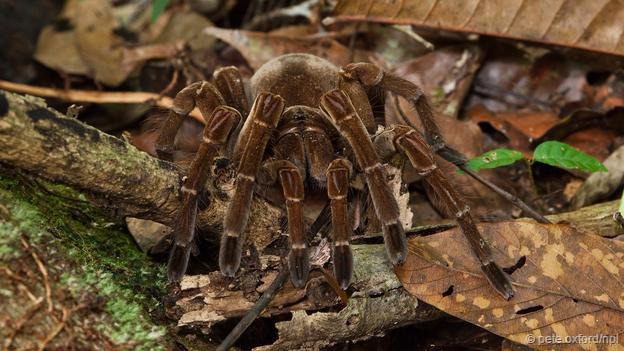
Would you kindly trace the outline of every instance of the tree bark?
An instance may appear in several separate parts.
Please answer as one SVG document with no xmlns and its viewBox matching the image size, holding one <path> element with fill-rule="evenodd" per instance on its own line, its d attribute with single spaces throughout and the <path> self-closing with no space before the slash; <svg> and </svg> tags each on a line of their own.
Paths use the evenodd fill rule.
<svg viewBox="0 0 624 351">
<path fill-rule="evenodd" d="M 0 162 L 51 181 L 62 183 L 89 194 L 98 206 L 119 217 L 136 217 L 171 225 L 181 201 L 179 196 L 182 174 L 180 169 L 173 164 L 154 158 L 126 142 L 48 108 L 42 99 L 0 91 L 0 121 Z M 262 249 L 274 240 L 279 230 L 279 209 L 259 199 L 254 199 L 248 228 L 254 228 L 254 235 L 249 239 Z M 198 226 L 205 228 L 220 228 L 226 206 L 224 199 L 212 197 L 209 204 L 198 216 Z"/>
</svg>

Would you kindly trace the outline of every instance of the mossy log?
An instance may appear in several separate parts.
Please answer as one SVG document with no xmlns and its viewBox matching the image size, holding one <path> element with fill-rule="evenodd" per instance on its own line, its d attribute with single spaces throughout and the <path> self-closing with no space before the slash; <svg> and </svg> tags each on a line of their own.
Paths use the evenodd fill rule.
<svg viewBox="0 0 624 351">
<path fill-rule="evenodd" d="M 75 189 L 83 192 L 100 207 L 117 218 L 132 217 L 151 220 L 168 225 L 174 220 L 175 214 L 181 203 L 180 190 L 182 174 L 180 169 L 173 164 L 154 158 L 123 140 L 107 134 L 47 107 L 44 101 L 39 98 L 11 93 L 0 90 L 0 160 L 3 164 L 51 181 L 68 185 Z M 249 227 L 254 229 L 254 235 L 250 238 L 258 247 L 264 247 L 273 240 L 279 229 L 280 210 L 260 199 L 254 199 Z M 198 226 L 205 228 L 220 228 L 226 205 L 225 200 L 215 196 L 198 217 Z"/>
<path fill-rule="evenodd" d="M 260 254 L 256 271 L 243 273 L 236 281 L 227 280 L 216 274 L 187 277 L 177 298 L 166 310 L 175 322 L 165 319 L 159 297 L 165 296 L 163 265 L 155 263 L 140 251 L 120 223 L 127 216 L 153 220 L 170 225 L 179 204 L 180 170 L 171 164 L 154 159 L 125 142 L 47 108 L 42 100 L 0 91 L 0 280 L 0 309 L 10 312 L 0 322 L 3 326 L 0 336 L 10 348 L 38 348 L 88 345 L 92 348 L 166 348 L 173 338 L 180 342 L 179 328 L 207 334 L 222 321 L 243 315 L 277 274 L 279 258 Z M 262 349 L 316 348 L 330 343 L 369 337 L 395 327 L 442 316 L 441 312 L 420 303 L 401 288 L 380 245 L 357 245 L 355 249 L 356 269 L 355 278 L 346 307 L 320 270 L 316 270 L 305 290 L 295 290 L 288 284 L 264 312 L 265 316 L 293 312 L 292 320 L 277 323 L 278 341 Z M 618 205 L 612 202 L 558 217 L 610 237 L 623 233 L 610 217 Z M 256 247 L 264 247 L 279 231 L 279 210 L 259 199 L 255 199 L 251 217 Z M 199 226 L 219 228 L 226 202 L 216 197 L 199 215 Z M 181 341 L 189 347 L 188 338 Z M 305 311 L 320 310 L 309 314 Z"/>
<path fill-rule="evenodd" d="M 162 268 L 139 250 L 130 235 L 86 201 L 84 196 L 69 188 L 35 180 L 11 169 L 0 167 L 0 311 L 0 350 L 84 349 L 95 350 L 119 349 L 164 350 L 171 336 L 167 333 L 166 320 L 151 311 L 163 311 L 159 298 L 165 293 L 164 285 L 165 276 Z"/>
</svg>

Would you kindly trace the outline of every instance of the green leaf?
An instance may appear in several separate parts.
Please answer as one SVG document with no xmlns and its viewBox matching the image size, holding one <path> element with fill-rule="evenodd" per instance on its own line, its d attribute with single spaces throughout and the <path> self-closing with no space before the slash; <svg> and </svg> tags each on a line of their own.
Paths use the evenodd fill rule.
<svg viewBox="0 0 624 351">
<path fill-rule="evenodd" d="M 510 165 L 523 158 L 523 154 L 518 151 L 510 149 L 499 148 L 487 152 L 468 161 L 468 167 L 476 171 L 482 169 L 486 169 L 495 168 L 503 166 Z"/>
<path fill-rule="evenodd" d="M 556 141 L 547 141 L 539 145 L 538 145 L 534 152 L 534 161 L 545 163 L 554 166 L 563 168 L 576 169 L 588 172 L 602 171 L 607 172 L 607 168 L 602 163 L 591 156 L 567 144 Z"/>
<path fill-rule="evenodd" d="M 159 16 L 163 13 L 167 6 L 169 2 L 169 0 L 153 0 L 152 6 L 152 10 L 151 21 L 154 22 L 158 19 Z"/>
</svg>

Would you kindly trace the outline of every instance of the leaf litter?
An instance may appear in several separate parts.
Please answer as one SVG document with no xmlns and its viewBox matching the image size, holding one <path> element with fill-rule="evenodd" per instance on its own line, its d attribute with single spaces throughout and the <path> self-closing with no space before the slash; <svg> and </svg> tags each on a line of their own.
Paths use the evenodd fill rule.
<svg viewBox="0 0 624 351">
<path fill-rule="evenodd" d="M 510 274 L 515 291 L 514 297 L 509 300 L 502 299 L 489 284 L 481 272 L 478 262 L 472 255 L 458 228 L 429 236 L 411 238 L 409 242 L 409 254 L 406 263 L 396 269 L 397 275 L 405 288 L 420 299 L 450 314 L 471 322 L 511 340 L 534 347 L 546 348 L 555 346 L 553 342 L 541 345 L 527 343 L 528 335 L 558 335 L 564 339 L 568 336 L 602 334 L 620 338 L 624 332 L 621 327 L 624 323 L 624 282 L 620 272 L 624 270 L 624 243 L 599 237 L 566 224 L 539 224 L 526 220 L 518 220 L 513 222 L 487 223 L 479 225 L 482 236 L 493 245 L 494 259 Z M 556 346 L 563 350 L 577 349 L 583 343 L 578 342 Z M 596 344 L 598 350 L 606 350 L 608 346 L 622 347 L 622 345 Z"/>
</svg>

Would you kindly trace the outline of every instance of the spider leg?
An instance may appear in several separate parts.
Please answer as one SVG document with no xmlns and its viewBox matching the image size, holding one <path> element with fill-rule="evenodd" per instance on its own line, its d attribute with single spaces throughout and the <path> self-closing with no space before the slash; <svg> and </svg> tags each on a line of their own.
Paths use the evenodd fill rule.
<svg viewBox="0 0 624 351">
<path fill-rule="evenodd" d="M 346 289 L 349 285 L 351 281 L 353 270 L 353 257 L 349 242 L 353 231 L 351 222 L 349 216 L 347 202 L 347 196 L 352 165 L 349 161 L 343 158 L 339 158 L 331 162 L 327 170 L 327 190 L 330 201 L 332 221 L 332 232 L 333 240 L 332 253 L 334 269 L 334 276 L 342 288 Z"/>
<path fill-rule="evenodd" d="M 399 218 L 400 214 L 398 205 L 387 183 L 385 170 L 382 165 L 379 157 L 367 132 L 348 95 L 337 88 L 325 94 L 321 99 L 321 108 L 330 118 L 340 133 L 348 142 L 352 148 L 359 167 L 364 173 L 365 178 L 377 216 L 380 220 L 389 257 L 393 264 L 399 264 L 405 261 L 407 253 L 407 243 L 402 225 Z"/>
<path fill-rule="evenodd" d="M 277 181 L 278 176 L 282 188 L 286 206 L 288 221 L 288 230 L 291 249 L 288 258 L 291 279 L 295 287 L 300 288 L 304 286 L 307 281 L 310 269 L 308 249 L 305 236 L 303 208 L 304 192 L 304 188 L 303 177 L 298 167 L 288 160 L 273 160 L 265 163 L 263 168 L 271 174 L 271 178 Z"/>
<path fill-rule="evenodd" d="M 240 113 L 231 107 L 219 106 L 212 113 L 204 130 L 202 142 L 191 165 L 188 177 L 185 178 L 184 183 L 181 189 L 183 194 L 183 203 L 180 214 L 174 228 L 175 241 L 170 253 L 168 265 L 168 278 L 170 282 L 179 282 L 186 271 L 194 237 L 197 211 L 197 203 L 198 195 L 209 177 L 213 159 L 217 154 L 219 150 L 226 142 L 231 132 L 237 125 L 241 118 Z"/>
<path fill-rule="evenodd" d="M 174 99 L 172 108 L 170 109 L 168 117 L 164 123 L 159 136 L 156 142 L 156 150 L 159 158 L 170 161 L 172 161 L 172 155 L 174 147 L 175 138 L 184 119 L 197 105 L 203 116 L 210 116 L 217 106 L 225 105 L 225 100 L 214 85 L 206 81 L 202 81 L 193 83 L 181 90 Z"/>
<path fill-rule="evenodd" d="M 354 80 L 368 87 L 380 87 L 405 98 L 413 105 L 418 114 L 423 126 L 425 138 L 435 153 L 462 169 L 472 177 L 524 211 L 530 216 L 542 223 L 549 223 L 551 222 L 517 197 L 492 183 L 470 169 L 466 165 L 467 161 L 466 157 L 456 150 L 448 146 L 442 136 L 433 116 L 432 109 L 425 94 L 420 87 L 409 81 L 390 73 L 371 63 L 354 63 L 344 67 L 342 73 L 346 81 Z"/>
<path fill-rule="evenodd" d="M 392 128 L 391 132 L 394 132 L 394 142 L 396 149 L 405 154 L 415 168 L 425 179 L 429 184 L 436 195 L 449 212 L 453 213 L 471 249 L 481 264 L 481 268 L 490 284 L 507 300 L 514 295 L 513 287 L 508 276 L 493 260 L 490 246 L 482 237 L 478 230 L 470 213 L 469 208 L 461 197 L 447 180 L 444 174 L 435 164 L 433 152 L 427 143 L 416 130 L 410 127 L 398 125 Z"/>
<path fill-rule="evenodd" d="M 228 106 L 232 106 L 242 113 L 241 114 L 246 116 L 249 112 L 249 102 L 246 95 L 242 78 L 238 69 L 233 66 L 218 68 L 214 73 L 214 83 L 223 96 Z"/>
<path fill-rule="evenodd" d="M 256 98 L 249 115 L 237 139 L 234 152 L 234 160 L 239 163 L 235 183 L 235 189 L 225 214 L 224 223 L 224 230 L 221 240 L 219 256 L 219 263 L 222 273 L 227 276 L 234 276 L 240 264 L 243 240 L 243 235 L 247 225 L 255 184 L 255 179 L 261 164 L 268 141 L 281 116 L 285 106 L 284 101 L 280 96 L 268 93 L 260 93 Z"/>
</svg>

